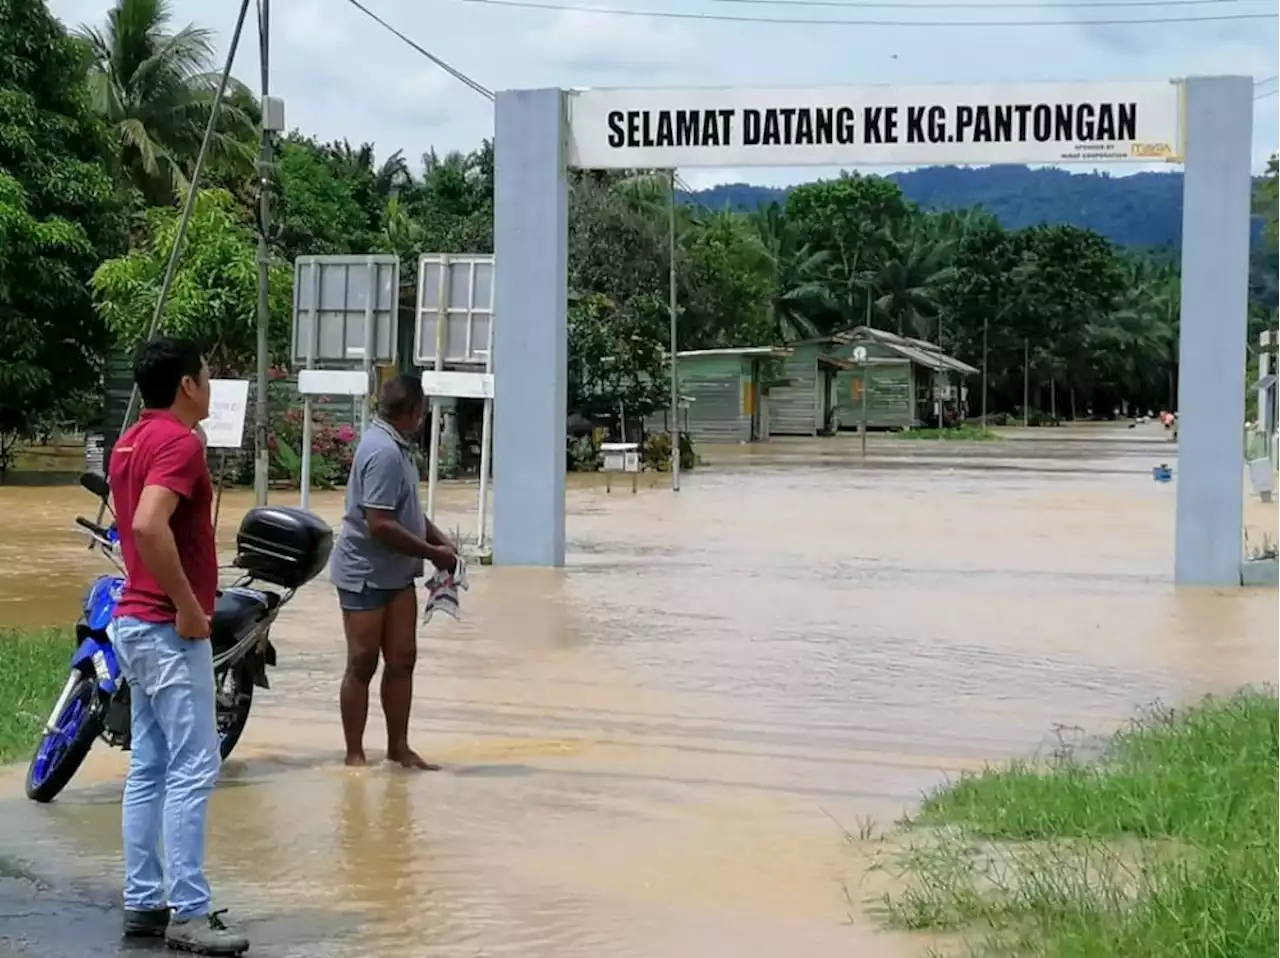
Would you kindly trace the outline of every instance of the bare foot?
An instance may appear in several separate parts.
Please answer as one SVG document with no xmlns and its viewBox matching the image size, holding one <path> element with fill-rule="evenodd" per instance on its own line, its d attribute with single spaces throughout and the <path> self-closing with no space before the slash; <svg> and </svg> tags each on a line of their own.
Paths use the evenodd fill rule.
<svg viewBox="0 0 1280 958">
<path fill-rule="evenodd" d="M 364 753 L 362 751 L 358 752 L 348 752 L 343 763 L 349 767 L 362 767 L 366 765 L 367 761 Z"/>
<path fill-rule="evenodd" d="M 436 771 L 441 769 L 440 765 L 428 762 L 411 749 L 406 748 L 402 750 L 388 751 L 387 761 L 407 769 L 419 771 Z"/>
</svg>

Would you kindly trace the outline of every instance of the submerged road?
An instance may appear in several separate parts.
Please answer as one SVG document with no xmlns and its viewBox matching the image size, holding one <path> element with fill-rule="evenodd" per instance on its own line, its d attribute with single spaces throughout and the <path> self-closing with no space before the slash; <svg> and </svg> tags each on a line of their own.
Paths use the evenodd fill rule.
<svg viewBox="0 0 1280 958">
<path fill-rule="evenodd" d="M 469 956 L 676 958 L 711 954 L 897 957 L 919 955 L 927 939 L 879 933 L 862 904 L 885 888 L 864 875 L 882 849 L 870 836 L 952 774 L 1050 746 L 1077 727 L 1105 734 L 1143 704 L 1274 679 L 1277 669 L 1275 592 L 1176 592 L 1171 585 L 1174 486 L 1152 483 L 1150 466 L 1174 458 L 1161 432 L 1098 426 L 971 445 L 879 439 L 864 465 L 851 438 L 703 450 L 709 465 L 686 476 L 678 497 L 661 484 L 606 494 L 598 477 L 571 477 L 568 570 L 476 569 L 461 623 L 435 621 L 422 631 L 414 721 L 415 744 L 447 769 L 427 775 L 341 767 L 335 697 L 343 654 L 335 600 L 323 582 L 302 592 L 275 630 L 281 660 L 211 803 L 210 870 L 219 905 L 246 919 L 255 955 L 330 958 Z M 125 756 L 101 748 L 56 804 L 39 808 L 21 797 L 21 769 L 0 771 L 0 957 L 70 958 L 118 953 L 119 799 Z M 77 545 L 70 516 L 88 506 L 78 489 L 0 489 L 0 510 L 20 509 L 28 521 L 0 543 L 0 620 L 52 625 L 73 619 L 80 592 L 98 564 Z M 473 490 L 455 486 L 444 493 L 445 524 L 469 528 Z M 223 505 L 225 541 L 248 500 L 234 492 Z M 1250 503 L 1250 524 L 1275 527 L 1275 507 Z M 341 499 L 321 493 L 315 507 L 335 519 Z M 381 753 L 376 711 L 368 743 Z"/>
</svg>

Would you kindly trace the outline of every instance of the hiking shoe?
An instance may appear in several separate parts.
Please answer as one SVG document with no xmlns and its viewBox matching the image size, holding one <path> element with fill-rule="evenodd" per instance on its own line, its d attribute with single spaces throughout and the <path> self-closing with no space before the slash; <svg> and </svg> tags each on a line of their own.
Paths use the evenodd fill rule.
<svg viewBox="0 0 1280 958">
<path fill-rule="evenodd" d="M 123 922 L 123 933 L 125 937 L 130 938 L 152 937 L 157 938 L 164 936 L 170 920 L 170 910 L 166 907 L 161 908 L 136 910 L 125 908 Z"/>
<path fill-rule="evenodd" d="M 170 920 L 165 935 L 166 945 L 172 950 L 210 956 L 238 956 L 249 949 L 248 938 L 231 930 L 221 919 L 226 910 L 219 910 L 204 916 L 183 920 Z"/>
</svg>

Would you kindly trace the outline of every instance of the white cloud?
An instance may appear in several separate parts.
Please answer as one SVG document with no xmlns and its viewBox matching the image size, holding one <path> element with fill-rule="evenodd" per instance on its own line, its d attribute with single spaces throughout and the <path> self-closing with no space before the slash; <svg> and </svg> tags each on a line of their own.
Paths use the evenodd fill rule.
<svg viewBox="0 0 1280 958">
<path fill-rule="evenodd" d="M 1202 74 L 1248 72 L 1259 78 L 1279 73 L 1275 20 L 1130 26 L 1010 27 L 893 27 L 734 23 L 708 20 L 669 20 L 502 7 L 451 0 L 363 0 L 399 30 L 490 89 L 580 86 L 836 85 L 1150 79 Z M 492 132 L 492 106 L 342 0 L 278 0 L 273 6 L 272 92 L 285 98 L 289 124 L 326 140 L 373 141 L 382 157 L 400 149 L 413 158 L 430 148 L 470 150 Z M 1173 18 L 1176 8 L 1139 8 L 1121 13 L 1059 6 L 1010 10 L 988 15 L 959 10 L 796 10 L 796 16 L 873 20 L 1060 19 Z M 830 174 L 826 169 L 681 170 L 690 185 L 739 180 L 770 184 L 795 182 Z M 172 0 L 176 24 L 196 22 L 215 28 L 224 44 L 230 36 L 237 4 Z M 1277 147 L 1279 97 L 1256 103 L 1254 153 L 1258 166 Z M 740 11 L 706 0 L 616 0 L 618 6 L 713 14 Z M 102 22 L 112 0 L 50 0 L 54 12 L 72 22 Z M 257 87 L 256 30 L 251 16 L 235 67 L 239 78 Z M 777 8 L 749 8 L 742 15 L 787 16 Z"/>
<path fill-rule="evenodd" d="M 405 122 L 431 124 L 441 124 L 447 121 L 465 90 L 460 90 L 456 81 L 438 69 L 432 68 L 419 70 L 397 78 L 384 95 L 377 100 L 379 113 L 393 123 Z"/>
<path fill-rule="evenodd" d="M 666 23 L 653 18 L 629 18 L 601 16 L 575 11 L 562 11 L 557 14 L 549 25 L 533 34 L 531 49 L 545 62 L 585 73 L 624 77 L 636 84 L 651 82 L 654 71 L 663 71 L 685 64 L 693 51 L 686 36 Z"/>
</svg>

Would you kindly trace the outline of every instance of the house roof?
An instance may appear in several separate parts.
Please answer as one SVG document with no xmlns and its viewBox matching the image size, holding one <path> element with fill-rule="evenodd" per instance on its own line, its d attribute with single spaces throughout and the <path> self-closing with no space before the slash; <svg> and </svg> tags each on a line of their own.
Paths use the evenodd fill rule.
<svg viewBox="0 0 1280 958">
<path fill-rule="evenodd" d="M 718 356 L 757 357 L 782 358 L 790 355 L 793 350 L 783 347 L 761 346 L 763 347 L 734 347 L 679 351 L 676 355 L 680 358 L 690 358 Z"/>
<path fill-rule="evenodd" d="M 925 340 L 900 336 L 888 331 L 865 326 L 860 326 L 832 335 L 832 340 L 842 345 L 850 344 L 871 339 L 911 361 L 936 371 L 950 370 L 966 375 L 976 375 L 980 370 L 943 352 L 937 345 Z"/>
</svg>

